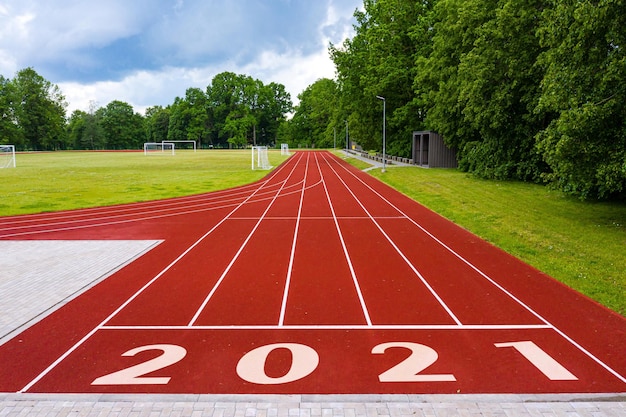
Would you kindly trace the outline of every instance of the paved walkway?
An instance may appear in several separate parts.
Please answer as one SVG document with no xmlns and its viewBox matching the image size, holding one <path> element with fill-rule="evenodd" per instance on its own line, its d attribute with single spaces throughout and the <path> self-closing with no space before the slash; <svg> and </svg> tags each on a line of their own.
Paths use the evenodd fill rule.
<svg viewBox="0 0 626 417">
<path fill-rule="evenodd" d="M 626 417 L 626 394 L 528 395 L 280 395 L 154 395 L 32 394 L 0 393 L 0 417 L 27 416 L 60 416 L 138 417 L 149 416 L 281 417 L 449 417 L 457 416 L 474 417 L 547 417 L 551 416 L 578 417 Z M 55 245 L 30 241 L 25 250 L 23 242 L 4 243 L 5 256 L 0 258 L 0 321 L 1 325 L 0 344 L 72 298 L 128 261 L 159 242 L 93 241 L 80 249 L 107 254 L 98 268 L 88 256 L 72 257 L 74 265 L 68 265 L 66 257 L 58 256 L 59 241 Z M 37 294 L 25 304 L 14 301 L 23 297 L 25 285 L 31 289 L 26 293 Z M 36 260 L 45 260 L 47 264 L 43 270 L 32 265 Z M 14 260 L 29 257 L 21 269 Z M 68 280 L 63 274 L 71 269 L 73 273 L 74 280 Z M 55 268 L 55 261 L 64 267 Z M 51 278 L 53 270 L 59 275 Z M 65 242 L 70 246 L 76 242 Z"/>
<path fill-rule="evenodd" d="M 551 416 L 578 417 L 626 417 L 626 398 L 617 396 L 582 396 L 560 395 L 536 396 L 506 395 L 380 395 L 350 395 L 346 396 L 328 395 L 243 396 L 209 395 L 67 395 L 0 394 L 0 416 L 5 417 L 33 415 L 50 417 L 55 416 L 96 416 L 100 417 L 181 416 L 242 417 L 450 417 L 458 416 L 471 417 L 547 417 Z"/>
</svg>

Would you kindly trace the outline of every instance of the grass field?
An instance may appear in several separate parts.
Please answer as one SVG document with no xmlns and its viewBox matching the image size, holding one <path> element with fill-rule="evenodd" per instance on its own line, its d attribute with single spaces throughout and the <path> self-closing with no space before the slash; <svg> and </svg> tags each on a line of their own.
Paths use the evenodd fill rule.
<svg viewBox="0 0 626 417">
<path fill-rule="evenodd" d="M 188 195 L 228 188 L 252 182 L 265 176 L 267 171 L 251 170 L 250 150 L 214 150 L 210 151 L 177 151 L 176 155 L 145 155 L 141 152 L 62 152 L 17 154 L 17 169 L 0 169 L 0 179 L 4 185 L 0 190 L 0 215 L 9 215 L 45 212 L 159 199 L 169 197 Z M 280 151 L 269 151 L 270 161 L 274 167 L 287 158 L 280 155 Z"/>
<path fill-rule="evenodd" d="M 482 181 L 455 170 L 423 169 L 415 167 L 394 168 L 385 173 L 375 170 L 369 172 L 407 195 L 508 252 L 625 316 L 626 313 L 626 206 L 622 204 L 580 202 L 541 186 L 515 182 Z M 176 156 L 145 156 L 141 153 L 127 152 L 64 152 L 17 155 L 18 169 L 0 169 L 0 216 L 61 210 L 151 200 L 218 190 L 248 183 L 262 178 L 268 171 L 251 171 L 250 166 L 250 151 L 177 152 Z M 270 162 L 276 166 L 285 159 L 278 151 L 270 151 Z M 360 161 L 348 159 L 361 169 L 370 165 Z"/>
</svg>

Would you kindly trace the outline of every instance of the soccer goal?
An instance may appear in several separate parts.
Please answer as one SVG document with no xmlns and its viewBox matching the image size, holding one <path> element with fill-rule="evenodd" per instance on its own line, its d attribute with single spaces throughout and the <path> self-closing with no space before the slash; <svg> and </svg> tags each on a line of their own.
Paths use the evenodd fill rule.
<svg viewBox="0 0 626 417">
<path fill-rule="evenodd" d="M 148 142 L 144 144 L 144 155 L 175 155 L 175 147 L 174 143 L 164 142 L 159 143 L 155 142 Z"/>
<path fill-rule="evenodd" d="M 186 146 L 192 146 L 194 152 L 198 151 L 197 150 L 196 140 L 167 140 L 167 141 L 163 141 L 160 143 L 165 144 L 172 143 L 177 144 L 178 150 L 180 150 L 183 148 L 179 145 L 181 144 L 189 144 Z"/>
<path fill-rule="evenodd" d="M 264 170 L 268 170 L 272 168 L 269 162 L 268 155 L 268 150 L 267 146 L 252 146 L 252 170 L 260 169 Z"/>
<path fill-rule="evenodd" d="M 288 144 L 284 143 L 282 144 L 281 145 L 281 155 L 290 155 L 289 148 Z"/>
<path fill-rule="evenodd" d="M 16 168 L 15 149 L 15 145 L 0 145 L 0 168 Z"/>
</svg>

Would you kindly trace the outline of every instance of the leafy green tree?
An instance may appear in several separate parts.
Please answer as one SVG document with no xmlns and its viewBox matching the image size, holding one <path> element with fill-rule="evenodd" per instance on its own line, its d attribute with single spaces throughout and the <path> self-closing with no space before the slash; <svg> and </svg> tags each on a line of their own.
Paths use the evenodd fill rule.
<svg viewBox="0 0 626 417">
<path fill-rule="evenodd" d="M 260 81 L 245 75 L 240 75 L 230 72 L 223 72 L 214 77 L 211 84 L 207 87 L 206 94 L 208 99 L 209 121 L 212 131 L 211 135 L 216 143 L 240 146 L 250 143 L 257 144 L 271 144 L 276 138 L 280 124 L 285 120 L 285 114 L 291 110 L 292 104 L 289 95 L 282 84 L 271 83 L 266 86 Z"/>
<path fill-rule="evenodd" d="M 19 127 L 14 105 L 14 86 L 10 79 L 7 79 L 0 75 L 0 144 L 13 144 L 19 149 L 23 149 L 24 141 L 23 133 Z"/>
<path fill-rule="evenodd" d="M 331 55 L 337 69 L 342 101 L 341 107 L 349 116 L 351 136 L 367 149 L 382 149 L 381 133 L 382 127 L 382 107 L 376 96 L 385 96 L 387 108 L 387 144 L 390 151 L 398 155 L 409 156 L 411 144 L 411 132 L 422 127 L 423 110 L 413 88 L 416 71 L 415 61 L 428 52 L 430 47 L 429 33 L 432 2 L 425 0 L 364 0 L 364 11 L 356 11 L 356 34 L 340 48 L 330 45 Z M 335 117 L 333 128 L 339 125 L 340 120 L 348 117 Z"/>
<path fill-rule="evenodd" d="M 333 147 L 333 132 L 330 128 L 338 99 L 338 88 L 336 82 L 330 79 L 325 78 L 318 80 L 307 88 L 298 96 L 300 103 L 296 106 L 294 115 L 291 121 L 293 138 L 292 145 L 297 147 L 300 143 L 312 147 Z"/>
<path fill-rule="evenodd" d="M 146 137 L 146 141 L 151 142 L 160 142 L 168 138 L 168 134 L 170 119 L 170 112 L 169 108 L 164 108 L 161 106 L 153 106 L 146 109 L 145 117 Z"/>
<path fill-rule="evenodd" d="M 543 12 L 543 24 L 540 33 L 542 45 L 547 49 L 539 59 L 546 71 L 542 84 L 542 92 L 538 110 L 558 114 L 547 129 L 538 135 L 538 147 L 552 171 L 545 176 L 563 190 L 584 198 L 607 198 L 626 194 L 626 82 L 626 55 L 624 49 L 626 45 L 626 2 L 610 0 L 556 0 Z"/>
<path fill-rule="evenodd" d="M 209 116 L 207 106 L 207 97 L 201 89 L 197 88 L 188 88 L 184 98 L 177 97 L 174 103 L 169 110 L 169 119 L 167 139 L 172 140 L 195 140 L 200 148 L 204 141 L 210 141 L 210 135 Z"/>
<path fill-rule="evenodd" d="M 263 145 L 270 145 L 277 142 L 280 125 L 286 121 L 286 114 L 293 110 L 293 106 L 290 95 L 286 90 L 284 85 L 278 83 L 272 82 L 267 85 L 259 84 L 259 105 L 256 118 L 257 118 L 258 127 L 257 142 Z"/>
<path fill-rule="evenodd" d="M 99 109 L 100 124 L 102 128 L 106 142 L 106 149 L 138 149 L 142 146 L 145 135 L 144 121 L 143 116 L 134 112 L 133 108 L 130 104 L 117 100 L 113 100 L 106 107 Z"/>
<path fill-rule="evenodd" d="M 458 149 L 461 168 L 483 177 L 504 179 L 509 178 L 538 181 L 545 167 L 535 147 L 535 136 L 545 125 L 548 115 L 535 111 L 539 95 L 539 84 L 544 72 L 535 63 L 542 50 L 536 35 L 546 1 L 540 0 L 441 0 L 434 7 L 435 21 L 431 55 L 418 60 L 418 75 L 416 79 L 416 88 L 427 108 L 426 125 L 443 134 L 447 142 Z"/>
<path fill-rule="evenodd" d="M 24 139 L 24 146 L 33 150 L 51 150 L 65 148 L 65 110 L 67 106 L 65 99 L 59 88 L 43 78 L 33 68 L 27 68 L 18 72 L 12 83 L 12 103 L 15 119 Z"/>
</svg>

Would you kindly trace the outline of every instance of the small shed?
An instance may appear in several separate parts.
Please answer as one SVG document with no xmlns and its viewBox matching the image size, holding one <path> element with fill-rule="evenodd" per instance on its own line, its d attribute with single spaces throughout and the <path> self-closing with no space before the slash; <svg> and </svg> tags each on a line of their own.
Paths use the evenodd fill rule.
<svg viewBox="0 0 626 417">
<path fill-rule="evenodd" d="M 455 150 L 446 146 L 441 135 L 432 131 L 415 131 L 413 134 L 413 144 L 412 148 L 413 152 L 412 158 L 415 164 L 422 167 L 441 168 L 456 168 L 458 164 Z"/>
</svg>

